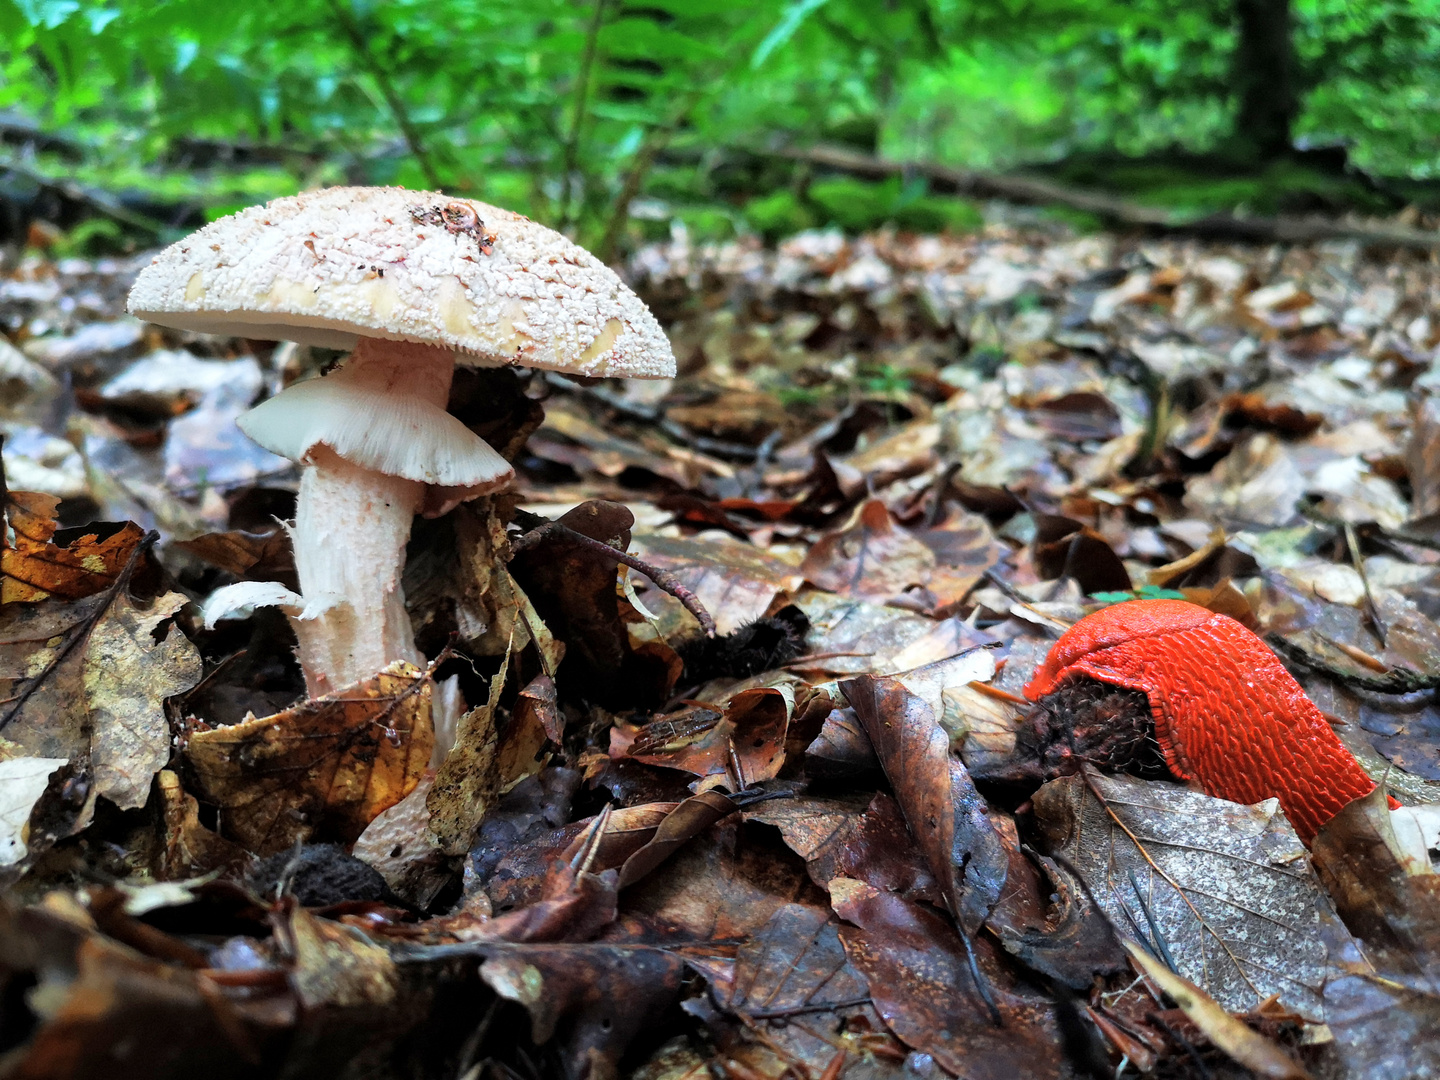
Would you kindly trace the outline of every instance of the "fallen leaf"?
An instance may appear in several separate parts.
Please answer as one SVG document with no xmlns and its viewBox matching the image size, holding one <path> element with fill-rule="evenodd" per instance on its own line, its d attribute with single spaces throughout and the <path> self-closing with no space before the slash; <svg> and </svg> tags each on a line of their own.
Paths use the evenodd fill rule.
<svg viewBox="0 0 1440 1080">
<path fill-rule="evenodd" d="M 848 924 L 838 930 L 848 958 L 865 976 L 875 1008 L 893 1032 L 910 1047 L 930 1055 L 950 1074 L 984 1080 L 1024 1080 L 1059 1075 L 1059 1052 L 1048 1002 L 1036 995 L 1004 990 L 993 984 L 997 968 L 991 959 L 983 967 L 1003 1023 L 998 1025 L 972 976 L 965 949 L 953 927 L 932 909 L 853 881 L 838 878 L 830 887 L 835 910 Z"/>
<path fill-rule="evenodd" d="M 1125 947 L 1138 966 L 1159 986 L 1214 1043 L 1240 1064 L 1253 1071 L 1257 1076 L 1279 1080 L 1309 1080 L 1310 1074 L 1288 1056 L 1278 1046 L 1231 1015 L 1192 982 L 1172 972 L 1133 941 L 1125 941 Z"/>
<path fill-rule="evenodd" d="M 292 962 L 290 980 L 300 1004 L 307 1009 L 326 1007 L 340 1009 L 361 1006 L 388 1006 L 397 995 L 397 970 L 387 951 L 341 924 L 320 918 L 298 903 L 290 903 L 283 931 L 283 942 Z"/>
<path fill-rule="evenodd" d="M 221 834 L 264 856 L 289 847 L 298 840 L 352 843 L 379 813 L 398 802 L 416 786 L 428 763 L 433 739 L 430 716 L 432 684 L 429 674 L 399 661 L 377 675 L 330 695 L 306 701 L 285 712 L 191 735 L 184 752 L 197 781 L 196 796 L 221 809 Z"/>
<path fill-rule="evenodd" d="M 487 958 L 479 971 L 482 979 L 502 998 L 522 1005 L 529 1015 L 532 1041 L 541 1045 L 558 1036 L 564 1076 L 614 1076 L 620 1059 L 632 1040 L 652 1026 L 677 999 L 685 962 L 665 950 L 621 943 L 512 945 L 499 943 L 476 946 Z"/>
<path fill-rule="evenodd" d="M 5 517 L 14 536 L 14 546 L 0 536 L 0 603 L 37 602 L 51 597 L 61 600 L 79 600 L 111 587 L 130 560 L 145 533 L 130 521 L 101 539 L 97 533 L 81 536 L 63 549 L 50 541 L 58 527 L 55 514 L 61 499 L 37 492 L 9 491 Z"/>
<path fill-rule="evenodd" d="M 737 693 L 725 704 L 723 712 L 698 704 L 682 713 L 650 722 L 642 727 L 618 725 L 611 732 L 610 754 L 613 759 L 632 759 L 649 764 L 686 771 L 710 780 L 710 787 L 723 782 L 735 791 L 777 776 L 783 763 L 786 732 L 794 707 L 794 692 L 789 686 L 755 688 Z"/>
<path fill-rule="evenodd" d="M 1233 1012 L 1253 1009 L 1271 995 L 1305 1017 L 1323 1016 L 1322 992 L 1326 976 L 1325 947 L 1318 928 L 1329 907 L 1318 882 L 1305 864 L 1304 850 L 1272 800 L 1252 807 L 1226 802 L 1175 785 L 1087 772 L 1045 784 L 1034 796 L 1035 813 L 1051 855 L 1062 856 L 1078 870 L 1119 935 L 1164 943 L 1179 972 Z"/>
<path fill-rule="evenodd" d="M 800 568 L 806 580 L 817 587 L 843 596 L 889 602 L 901 598 L 909 589 L 925 586 L 930 580 L 936 564 L 935 554 L 926 545 L 895 523 L 885 505 L 876 498 L 863 503 L 850 524 L 838 531 L 825 534 L 810 548 Z"/>
<path fill-rule="evenodd" d="M 846 956 L 835 916 L 827 909 L 792 903 L 779 908 L 765 925 L 741 943 L 733 958 L 718 956 L 691 957 L 690 963 L 706 977 L 718 1007 L 741 1021 L 731 1030 L 703 999 L 687 1002 L 686 1010 L 706 1021 L 727 1059 L 740 1062 L 750 1073 L 771 1078 L 800 1073 L 819 1076 L 874 1075 L 876 1040 L 883 1041 L 883 1022 L 871 1003 L 868 981 Z"/>
<path fill-rule="evenodd" d="M 1004 886 L 1009 859 L 963 764 L 950 754 L 950 738 L 939 725 L 930 706 L 896 679 L 865 676 L 840 684 L 868 734 L 911 831 L 941 889 L 946 905 L 966 933 L 973 935 L 983 923 Z"/>
<path fill-rule="evenodd" d="M 90 634 L 84 663 L 83 682 L 92 731 L 91 754 L 97 792 L 123 809 L 137 809 L 146 803 L 154 776 L 171 758 L 171 731 L 162 705 L 166 699 L 191 689 L 201 678 L 203 667 L 198 649 L 175 627 L 169 628 L 162 641 L 155 640 L 159 626 L 189 602 L 181 593 L 168 593 L 152 602 L 147 610 L 139 611 L 122 591 Z"/>
<path fill-rule="evenodd" d="M 300 591 L 289 533 L 277 524 L 266 532 L 231 531 L 205 534 L 190 540 L 174 541 L 173 546 L 190 554 L 210 565 L 233 574 L 237 579 L 267 582 L 277 582 L 294 593 Z"/>
<path fill-rule="evenodd" d="M 12 865 L 23 860 L 27 852 L 29 818 L 36 803 L 45 792 L 52 774 L 69 760 L 65 758 L 18 757 L 0 761 L 0 866 Z"/>
</svg>

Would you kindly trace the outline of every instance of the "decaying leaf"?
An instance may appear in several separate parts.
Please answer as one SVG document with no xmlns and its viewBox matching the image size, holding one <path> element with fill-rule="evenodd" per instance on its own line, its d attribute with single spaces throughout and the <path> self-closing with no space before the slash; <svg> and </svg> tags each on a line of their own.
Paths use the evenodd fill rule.
<svg viewBox="0 0 1440 1080">
<path fill-rule="evenodd" d="M 566 1075 L 612 1076 L 627 1045 L 675 1001 L 685 962 L 668 951 L 620 943 L 586 944 L 488 944 L 480 947 L 486 957 L 480 976 L 502 998 L 522 1004 L 530 1016 L 532 1040 L 542 1044 L 559 1034 Z"/>
<path fill-rule="evenodd" d="M 51 800 L 43 828 L 32 837 L 32 850 L 79 830 L 89 822 L 97 795 L 103 795 L 125 809 L 144 805 L 154 776 L 170 758 L 170 730 L 164 711 L 164 698 L 187 690 L 200 678 L 201 664 L 197 649 L 174 627 L 162 627 L 188 601 L 180 593 L 166 593 L 144 609 L 135 606 L 119 579 L 101 594 L 70 602 L 54 599 L 0 606 L 0 758 L 55 758 L 68 762 L 54 782 L 65 787 L 65 798 Z"/>
<path fill-rule="evenodd" d="M 1319 928 L 1330 907 L 1305 860 L 1304 850 L 1272 801 L 1248 808 L 1179 787 L 1121 776 L 1109 777 L 1089 772 L 1047 783 L 1034 797 L 1036 814 L 1052 853 L 1063 855 L 1081 874 L 1118 933 L 1167 949 L 1179 972 L 1232 1011 L 1250 1011 L 1274 993 L 1293 1010 L 1310 1018 L 1321 1018 L 1326 952 Z"/>
<path fill-rule="evenodd" d="M 704 778 L 702 789 L 724 783 L 734 791 L 777 776 L 784 761 L 785 736 L 794 707 L 794 692 L 789 686 L 755 688 L 735 694 L 721 711 L 697 704 L 681 714 L 656 720 L 644 726 L 617 725 L 611 734 L 610 755 L 617 760 L 626 758 L 689 772 Z"/>
<path fill-rule="evenodd" d="M 437 847 L 446 854 L 459 855 L 467 850 L 476 830 L 499 790 L 498 740 L 494 715 L 508 674 L 510 654 L 507 650 L 498 672 L 491 679 L 488 700 L 460 717 L 455 743 L 440 766 L 426 799 L 429 816 L 428 828 Z"/>
<path fill-rule="evenodd" d="M 392 1002 L 397 994 L 395 965 L 386 950 L 340 924 L 320 918 L 298 904 L 291 904 L 283 941 L 292 960 L 291 983 L 301 1004 L 307 1008 L 326 1006 L 341 1008 L 369 1005 L 384 1006 Z"/>
<path fill-rule="evenodd" d="M 1318 832 L 1312 851 L 1316 870 L 1353 936 L 1331 935 L 1332 961 L 1339 970 L 1325 984 L 1326 1021 L 1334 1032 L 1340 1056 L 1356 1076 L 1427 1076 L 1440 1071 L 1440 1046 L 1433 1037 L 1440 1014 L 1440 874 L 1418 872 L 1400 857 L 1383 788 L 1350 804 Z"/>
<path fill-rule="evenodd" d="M 1235 1060 L 1266 1080 L 1310 1080 L 1310 1075 L 1272 1042 L 1231 1015 L 1189 980 L 1177 975 L 1133 941 L 1126 941 L 1124 945 L 1138 966 L 1165 991 L 1209 1038 Z"/>
<path fill-rule="evenodd" d="M 845 878 L 830 883 L 835 911 L 848 923 L 839 930 L 848 959 L 865 975 L 875 1007 L 892 1031 L 908 1045 L 930 1055 L 951 1074 L 986 1080 L 1023 1080 L 1057 1075 L 1059 1051 L 1047 1029 L 1055 1023 L 1043 998 L 1019 988 L 978 990 L 971 974 L 965 950 L 953 927 L 933 910 Z M 999 994 L 997 1005 L 1004 1025 L 996 1023 L 982 993 Z M 992 960 L 981 965 L 987 978 L 997 973 Z M 976 942 L 982 958 L 986 957 L 983 939 Z"/>
<path fill-rule="evenodd" d="M 185 753 L 197 782 L 196 796 L 221 808 L 222 833 L 257 854 L 266 855 L 287 848 L 298 840 L 353 842 L 375 816 L 410 793 L 425 770 L 433 741 L 430 712 L 432 685 L 429 674 L 399 661 L 374 677 L 281 713 L 191 735 Z"/>
<path fill-rule="evenodd" d="M 5 517 L 14 535 L 13 547 L 0 535 L 0 603 L 35 602 L 54 597 L 59 600 L 76 600 L 93 595 L 112 586 L 144 535 L 139 526 L 129 522 L 101 540 L 98 534 L 83 535 L 64 548 L 50 542 L 58 527 L 55 516 L 60 499 L 42 493 L 11 491 Z"/>
<path fill-rule="evenodd" d="M 134 607 L 127 595 L 119 594 L 90 634 L 84 665 L 83 683 L 93 729 L 91 754 L 97 791 L 123 809 L 138 808 L 147 801 L 153 776 L 169 761 L 171 747 L 170 728 L 162 707 L 165 700 L 192 688 L 202 676 L 202 660 L 196 647 L 174 627 L 159 643 L 154 638 L 159 626 L 188 602 L 183 595 L 171 592 L 157 599 L 143 612 Z"/>
<path fill-rule="evenodd" d="M 857 1075 L 873 1075 L 875 1051 L 887 1051 L 882 1019 L 870 1002 L 870 988 L 865 978 L 845 954 L 835 916 L 824 908 L 790 903 L 778 910 L 762 928 L 741 943 L 734 956 L 693 956 L 690 963 L 706 976 L 719 1009 L 737 1018 L 730 1022 L 704 1000 L 691 1000 L 686 1009 L 703 1019 L 729 1059 L 740 1062 L 754 1076 L 775 1077 L 800 1073 L 843 1077 L 852 1071 Z"/>
</svg>

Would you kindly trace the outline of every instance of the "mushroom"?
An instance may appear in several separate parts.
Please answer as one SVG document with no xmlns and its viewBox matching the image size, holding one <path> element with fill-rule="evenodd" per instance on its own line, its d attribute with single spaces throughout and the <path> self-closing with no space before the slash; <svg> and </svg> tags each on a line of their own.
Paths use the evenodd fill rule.
<svg viewBox="0 0 1440 1080">
<path fill-rule="evenodd" d="M 431 516 L 506 485 L 514 475 L 508 462 L 445 410 L 455 364 L 530 366 L 589 376 L 665 378 L 676 370 L 669 342 L 648 308 L 608 267 L 567 238 L 518 214 L 472 200 L 396 188 L 331 188 L 279 199 L 218 220 L 161 252 L 138 276 L 127 305 L 136 317 L 185 330 L 353 350 L 343 364 L 327 375 L 296 384 L 243 415 L 238 424 L 257 444 L 303 464 L 295 522 L 289 526 L 302 595 L 270 583 L 245 583 L 217 591 L 206 603 L 206 622 L 270 603 L 290 613 L 309 693 L 317 697 L 371 676 L 397 659 L 420 663 L 400 584 L 405 546 L 415 513 Z"/>
</svg>

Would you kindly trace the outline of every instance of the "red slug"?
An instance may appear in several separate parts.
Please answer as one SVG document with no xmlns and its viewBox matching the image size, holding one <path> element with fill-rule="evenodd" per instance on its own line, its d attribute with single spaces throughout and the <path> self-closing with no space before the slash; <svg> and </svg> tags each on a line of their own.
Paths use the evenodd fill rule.
<svg viewBox="0 0 1440 1080">
<path fill-rule="evenodd" d="M 1301 840 L 1308 846 L 1321 826 L 1349 802 L 1369 793 L 1375 785 L 1272 651 L 1238 621 L 1182 600 L 1139 600 L 1112 605 L 1077 622 L 1057 641 L 1023 693 L 1036 702 L 1079 677 L 1145 693 L 1153 715 L 1155 735 L 1169 770 L 1180 778 L 1196 781 L 1208 794 L 1243 804 L 1275 797 Z"/>
</svg>

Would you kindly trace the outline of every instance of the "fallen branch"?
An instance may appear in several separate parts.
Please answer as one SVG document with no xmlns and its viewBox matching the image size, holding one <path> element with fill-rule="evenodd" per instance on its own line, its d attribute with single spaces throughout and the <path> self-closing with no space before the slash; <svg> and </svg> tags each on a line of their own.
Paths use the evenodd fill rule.
<svg viewBox="0 0 1440 1080">
<path fill-rule="evenodd" d="M 1239 217 L 1228 213 L 1189 217 L 1183 212 L 1133 203 L 1118 197 L 1030 176 L 994 174 L 929 163 L 912 163 L 892 161 L 833 146 L 818 146 L 809 148 L 751 151 L 763 156 L 786 159 L 868 177 L 922 176 L 940 187 L 978 198 L 998 198 L 1026 204 L 1054 204 L 1095 215 L 1110 224 L 1220 239 L 1267 243 L 1281 242 L 1304 243 L 1338 239 L 1357 240 L 1370 245 L 1432 250 L 1440 248 L 1440 232 L 1415 229 L 1400 225 L 1351 221 L 1314 216 Z"/>
<path fill-rule="evenodd" d="M 74 202 L 89 206 L 104 216 L 164 241 L 176 236 L 179 232 L 172 226 L 126 207 L 110 192 L 83 185 L 73 180 L 50 176 L 13 157 L 0 156 L 0 172 L 10 172 L 44 188 L 49 189 Z"/>
</svg>

